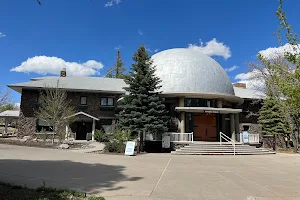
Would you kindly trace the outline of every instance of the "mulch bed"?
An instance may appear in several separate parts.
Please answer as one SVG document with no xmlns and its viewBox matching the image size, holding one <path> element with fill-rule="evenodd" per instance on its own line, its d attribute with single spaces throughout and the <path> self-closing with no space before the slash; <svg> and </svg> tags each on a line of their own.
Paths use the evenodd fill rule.
<svg viewBox="0 0 300 200">
<path fill-rule="evenodd" d="M 49 143 L 38 141 L 33 141 L 31 140 L 23 141 L 12 139 L 4 138 L 0 138 L 0 143 L 3 144 L 13 145 L 24 146 L 35 147 L 44 148 L 57 149 L 58 147 L 61 143 L 53 143 L 55 144 Z M 76 149 L 87 148 L 86 145 L 88 144 L 77 143 L 73 143 L 71 144 L 67 144 L 69 145 L 69 149 Z"/>
</svg>

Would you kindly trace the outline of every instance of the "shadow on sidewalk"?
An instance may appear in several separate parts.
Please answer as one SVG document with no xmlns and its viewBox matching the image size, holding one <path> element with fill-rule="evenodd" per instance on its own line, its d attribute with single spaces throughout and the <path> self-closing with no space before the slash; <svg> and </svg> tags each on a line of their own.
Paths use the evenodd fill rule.
<svg viewBox="0 0 300 200">
<path fill-rule="evenodd" d="M 0 160 L 0 181 L 8 182 L 20 185 L 26 185 L 27 187 L 34 188 L 41 186 L 45 183 L 47 187 L 51 187 L 76 190 L 92 194 L 100 194 L 104 191 L 111 191 L 125 188 L 115 185 L 120 182 L 138 181 L 144 177 L 129 177 L 123 173 L 126 167 L 122 166 L 84 163 L 65 160 L 58 161 L 28 160 Z"/>
</svg>

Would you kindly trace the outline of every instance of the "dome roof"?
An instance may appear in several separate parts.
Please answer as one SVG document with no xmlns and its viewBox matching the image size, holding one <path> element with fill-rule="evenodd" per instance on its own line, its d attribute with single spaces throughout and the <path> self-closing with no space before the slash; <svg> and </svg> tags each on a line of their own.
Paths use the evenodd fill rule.
<svg viewBox="0 0 300 200">
<path fill-rule="evenodd" d="M 174 48 L 176 49 L 171 49 L 160 52 L 152 56 L 153 63 L 156 68 L 156 73 L 160 78 L 162 82 L 161 84 L 162 86 L 161 91 L 165 94 L 211 94 L 224 96 L 230 96 L 235 95 L 233 87 L 231 82 L 225 71 L 223 69 L 215 60 L 208 56 L 198 51 L 192 49 L 184 48 Z"/>
</svg>

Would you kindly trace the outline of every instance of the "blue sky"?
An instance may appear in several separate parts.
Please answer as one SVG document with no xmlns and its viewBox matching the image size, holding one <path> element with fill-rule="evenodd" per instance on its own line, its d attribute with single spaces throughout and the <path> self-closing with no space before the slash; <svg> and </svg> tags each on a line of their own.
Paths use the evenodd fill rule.
<svg viewBox="0 0 300 200">
<path fill-rule="evenodd" d="M 278 24 L 275 13 L 278 6 L 278 0 L 226 0 L 131 0 L 40 0 L 44 4 L 40 7 L 35 0 L 22 1 L 18 0 L 0 0 L 0 69 L 1 77 L 0 82 L 3 88 L 6 84 L 27 81 L 31 78 L 43 75 L 52 75 L 59 72 L 58 67 L 67 66 L 69 74 L 103 76 L 107 68 L 114 65 L 117 47 L 121 51 L 126 67 L 130 67 L 132 63 L 132 55 L 141 44 L 145 44 L 150 54 L 167 49 L 176 47 L 191 48 L 204 52 L 216 59 L 226 71 L 233 82 L 237 82 L 236 75 L 243 73 L 245 78 L 248 68 L 246 62 L 255 61 L 256 55 L 259 51 L 279 46 L 277 39 L 272 34 L 277 30 Z M 289 0 L 284 3 L 284 9 L 290 22 L 298 34 L 300 28 L 296 20 L 299 19 L 300 0 Z M 20 102 L 20 95 L 13 91 L 13 102 Z"/>
</svg>

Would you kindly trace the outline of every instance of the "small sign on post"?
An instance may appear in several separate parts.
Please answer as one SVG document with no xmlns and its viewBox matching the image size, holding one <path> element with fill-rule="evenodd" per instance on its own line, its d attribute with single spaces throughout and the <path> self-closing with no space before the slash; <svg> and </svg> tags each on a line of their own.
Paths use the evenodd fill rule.
<svg viewBox="0 0 300 200">
<path fill-rule="evenodd" d="M 126 144 L 125 155 L 129 156 L 133 156 L 134 155 L 135 143 L 136 142 L 128 141 Z"/>
<path fill-rule="evenodd" d="M 243 138 L 243 143 L 249 143 L 249 135 L 248 131 L 244 131 L 242 132 Z"/>
</svg>

